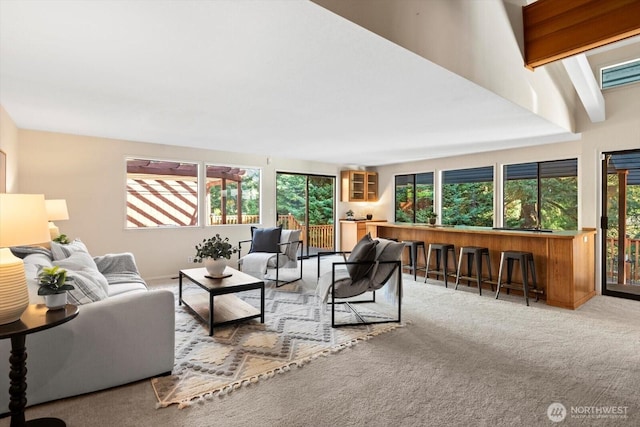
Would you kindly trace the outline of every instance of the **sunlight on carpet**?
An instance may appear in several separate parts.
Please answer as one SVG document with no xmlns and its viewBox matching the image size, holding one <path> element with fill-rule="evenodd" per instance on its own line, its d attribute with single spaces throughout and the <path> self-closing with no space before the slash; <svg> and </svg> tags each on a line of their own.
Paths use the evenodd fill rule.
<svg viewBox="0 0 640 427">
<path fill-rule="evenodd" d="M 235 390 L 288 371 L 293 367 L 300 367 L 318 357 L 325 356 L 398 327 L 397 323 L 331 328 L 331 314 L 320 305 L 313 294 L 292 292 L 298 286 L 289 286 L 284 289 L 267 288 L 265 295 L 265 325 L 254 320 L 215 329 L 212 338 L 208 334 L 208 327 L 183 306 L 176 307 L 176 361 L 172 375 L 152 379 L 152 385 L 160 408 L 175 404 L 182 408 L 189 406 L 196 401 L 225 395 Z M 343 323 L 357 321 L 346 307 L 338 306 L 336 320 Z M 259 306 L 259 292 L 249 291 L 237 295 L 254 306 Z M 358 310 L 372 320 L 390 319 L 386 315 L 366 308 Z M 199 292 L 194 289 L 187 288 L 186 292 Z"/>
</svg>

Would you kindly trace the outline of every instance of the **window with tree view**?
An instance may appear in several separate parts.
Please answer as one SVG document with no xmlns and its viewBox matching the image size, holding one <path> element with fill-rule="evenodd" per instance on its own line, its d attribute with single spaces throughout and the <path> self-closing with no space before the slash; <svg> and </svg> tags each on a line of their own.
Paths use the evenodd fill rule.
<svg viewBox="0 0 640 427">
<path fill-rule="evenodd" d="M 395 222 L 420 223 L 428 223 L 430 212 L 433 212 L 434 189 L 433 184 L 433 172 L 427 173 L 397 175 L 395 178 Z"/>
<path fill-rule="evenodd" d="M 504 198 L 503 203 L 505 227 L 516 228 L 540 228 L 560 230 L 576 230 L 578 223 L 578 206 L 577 158 L 553 161 L 525 163 L 504 166 Z"/>
<path fill-rule="evenodd" d="M 126 190 L 126 228 L 135 228 L 164 227 L 177 226 L 197 226 L 198 214 L 198 164 L 144 159 L 126 159 L 126 166 L 127 181 Z"/>
<path fill-rule="evenodd" d="M 493 226 L 493 167 L 476 168 L 453 170 L 443 172 L 442 191 L 442 224 L 452 225 Z"/>
<path fill-rule="evenodd" d="M 256 224 L 260 222 L 260 169 L 239 168 L 221 165 L 208 165 L 206 167 L 206 189 L 208 196 L 209 225 L 230 224 Z"/>
</svg>

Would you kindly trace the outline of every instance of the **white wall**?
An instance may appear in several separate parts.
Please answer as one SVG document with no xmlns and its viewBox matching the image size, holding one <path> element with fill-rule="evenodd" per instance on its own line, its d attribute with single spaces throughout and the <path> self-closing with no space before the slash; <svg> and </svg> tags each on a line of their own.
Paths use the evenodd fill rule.
<svg viewBox="0 0 640 427">
<path fill-rule="evenodd" d="M 268 165 L 266 157 L 199 149 L 27 130 L 19 130 L 20 152 L 19 175 L 20 193 L 44 193 L 47 199 L 56 198 L 67 199 L 70 220 L 56 222 L 63 234 L 83 240 L 94 255 L 127 251 L 134 253 L 142 274 L 146 279 L 176 275 L 179 269 L 193 267 L 186 259 L 194 254 L 194 244 L 218 232 L 235 242 L 250 238 L 249 225 L 129 230 L 125 230 L 125 157 L 132 156 L 146 158 L 201 162 L 262 168 L 262 218 L 264 226 L 273 226 L 275 222 L 275 171 L 299 172 L 339 176 L 340 166 L 313 162 L 273 158 Z M 236 265 L 233 257 L 230 264 Z"/>
</svg>

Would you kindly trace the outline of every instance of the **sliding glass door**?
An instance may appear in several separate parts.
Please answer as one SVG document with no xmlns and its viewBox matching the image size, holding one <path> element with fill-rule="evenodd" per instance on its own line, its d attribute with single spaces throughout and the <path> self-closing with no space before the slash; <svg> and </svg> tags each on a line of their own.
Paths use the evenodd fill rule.
<svg viewBox="0 0 640 427">
<path fill-rule="evenodd" d="M 304 256 L 315 255 L 319 250 L 332 251 L 335 247 L 335 177 L 329 176 L 312 175 L 277 172 L 276 179 L 276 198 L 277 224 L 286 229 L 302 229 L 303 251 Z"/>
<path fill-rule="evenodd" d="M 640 259 L 640 150 L 623 151 L 604 153 L 602 185 L 603 200 L 602 235 L 603 241 L 602 248 L 603 294 L 640 300 L 640 274 L 638 270 Z"/>
</svg>

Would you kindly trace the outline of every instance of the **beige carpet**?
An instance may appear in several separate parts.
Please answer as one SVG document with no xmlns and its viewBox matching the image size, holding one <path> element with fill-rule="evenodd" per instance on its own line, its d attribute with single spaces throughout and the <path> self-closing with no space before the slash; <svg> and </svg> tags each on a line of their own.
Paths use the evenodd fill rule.
<svg viewBox="0 0 640 427">
<path fill-rule="evenodd" d="M 640 425 L 640 302 L 601 296 L 597 296 L 575 311 L 550 307 L 541 302 L 526 307 L 521 298 L 506 295 L 497 301 L 488 291 L 479 296 L 476 289 L 463 286 L 456 291 L 432 280 L 426 285 L 404 274 L 403 318 L 408 325 L 341 351 L 329 357 L 321 357 L 301 368 L 210 401 L 204 399 L 184 410 L 175 405 L 156 410 L 157 400 L 148 380 L 104 391 L 36 406 L 27 410 L 27 419 L 50 416 L 61 418 L 71 427 L 98 426 L 138 427 L 175 426 L 179 427 L 328 426 L 404 427 L 423 426 L 567 426 L 628 427 Z M 613 406 L 627 408 L 626 419 L 569 414 L 564 421 L 556 424 L 548 420 L 547 409 L 555 402 L 563 404 L 568 411 L 602 410 Z M 313 283 L 315 263 L 309 262 L 305 267 L 305 276 Z M 0 427 L 9 427 L 9 420 L 0 418 Z"/>
<path fill-rule="evenodd" d="M 399 324 L 395 323 L 336 328 L 331 328 L 330 313 L 321 306 L 312 292 L 296 292 L 300 285 L 292 284 L 280 288 L 268 287 L 265 293 L 265 324 L 253 320 L 214 329 L 214 336 L 208 336 L 208 327 L 195 317 L 191 311 L 184 306 L 176 308 L 176 363 L 171 375 L 153 379 L 152 383 L 160 408 L 175 404 L 182 408 L 188 406 L 200 399 L 226 395 L 231 392 L 302 366 L 321 356 L 326 356 L 362 341 L 396 328 Z M 344 305 L 339 305 L 336 310 L 338 323 L 350 323 L 358 321 Z M 236 294 L 241 299 L 255 307 L 260 305 L 260 291 L 249 291 Z M 184 291 L 202 297 L 200 304 L 208 307 L 208 294 L 191 284 Z M 390 319 L 386 315 L 358 307 L 359 312 L 376 321 Z"/>
</svg>

